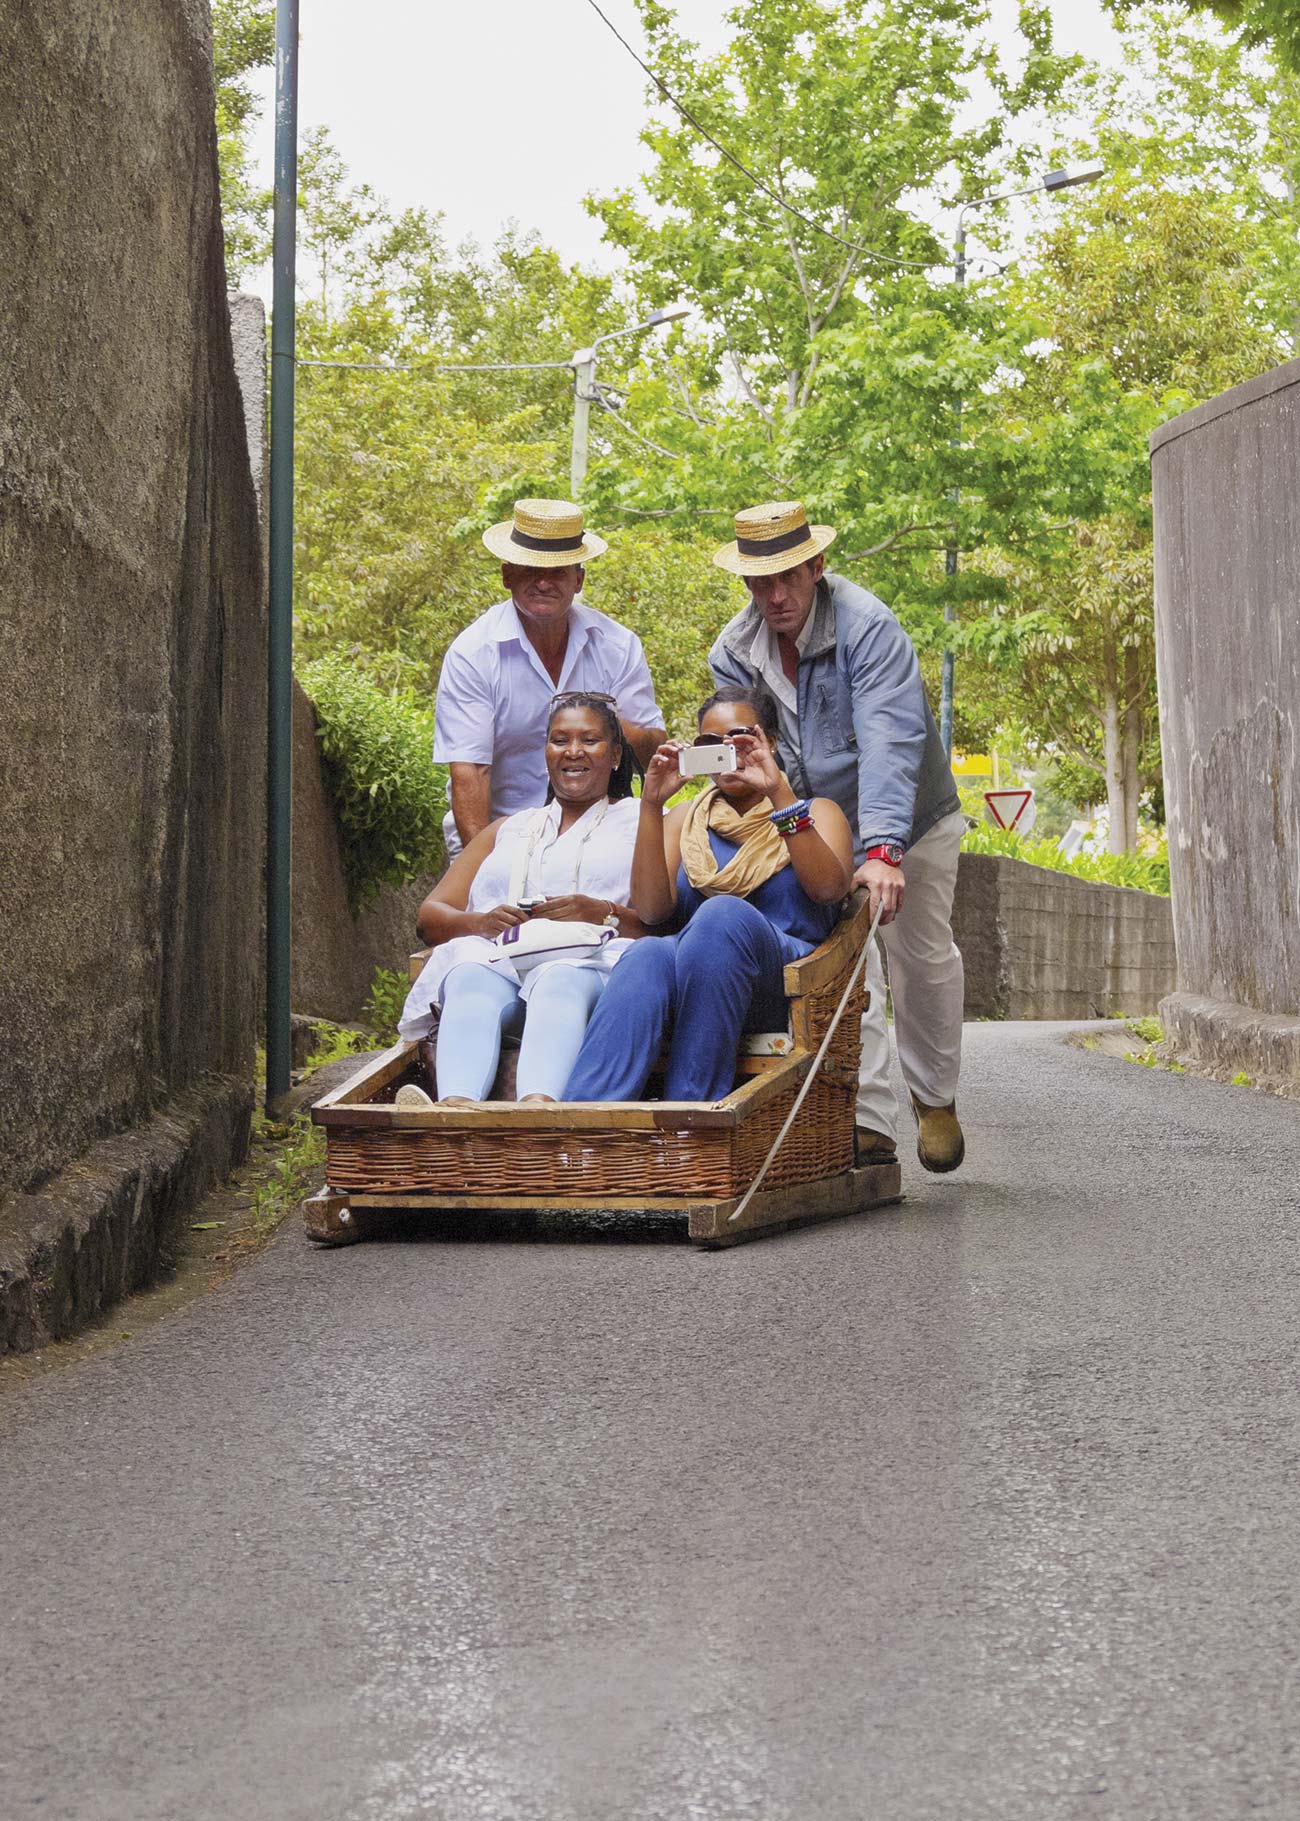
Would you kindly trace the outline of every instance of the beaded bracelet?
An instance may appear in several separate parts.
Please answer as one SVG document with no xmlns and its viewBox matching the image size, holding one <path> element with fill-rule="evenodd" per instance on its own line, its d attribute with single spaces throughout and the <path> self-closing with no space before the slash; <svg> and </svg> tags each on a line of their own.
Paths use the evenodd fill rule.
<svg viewBox="0 0 1300 1821">
<path fill-rule="evenodd" d="M 778 830 L 786 823 L 795 821 L 810 814 L 811 804 L 808 799 L 800 799 L 788 805 L 774 809 L 769 812 L 769 818 Z"/>
<path fill-rule="evenodd" d="M 769 818 L 780 836 L 788 838 L 816 826 L 811 812 L 811 802 L 807 799 L 803 799 L 770 812 Z"/>
</svg>

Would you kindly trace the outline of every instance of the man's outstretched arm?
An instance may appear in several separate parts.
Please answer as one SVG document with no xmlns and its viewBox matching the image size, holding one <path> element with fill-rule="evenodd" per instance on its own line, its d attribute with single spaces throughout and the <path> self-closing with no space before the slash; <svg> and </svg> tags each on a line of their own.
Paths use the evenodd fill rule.
<svg viewBox="0 0 1300 1821">
<path fill-rule="evenodd" d="M 451 811 L 462 843 L 465 848 L 492 820 L 490 794 L 491 766 L 485 764 L 452 761 L 449 766 Z"/>
</svg>

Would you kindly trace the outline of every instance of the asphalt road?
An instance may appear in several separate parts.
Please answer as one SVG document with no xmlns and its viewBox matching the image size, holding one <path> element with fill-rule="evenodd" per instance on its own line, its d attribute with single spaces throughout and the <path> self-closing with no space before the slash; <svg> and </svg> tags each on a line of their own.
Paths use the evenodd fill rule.
<svg viewBox="0 0 1300 1821">
<path fill-rule="evenodd" d="M 7 1821 L 336 1821 L 932 1821 L 1182 1820 L 1300 1815 L 1300 1398 L 1297 1341 L 1300 1107 L 1066 1047 L 1061 1026 L 985 1025 L 968 1028 L 968 1166 L 951 1180 L 907 1170 L 905 1206 L 712 1255 L 669 1245 L 414 1240 L 316 1254 L 293 1227 L 231 1283 L 118 1350 L 23 1386 L 0 1404 L 0 1811 Z"/>
</svg>

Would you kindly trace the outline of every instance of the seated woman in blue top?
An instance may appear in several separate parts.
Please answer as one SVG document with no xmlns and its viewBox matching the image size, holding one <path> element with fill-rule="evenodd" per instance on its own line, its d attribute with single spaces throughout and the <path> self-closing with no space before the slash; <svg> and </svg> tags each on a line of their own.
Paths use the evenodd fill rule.
<svg viewBox="0 0 1300 1821">
<path fill-rule="evenodd" d="M 771 698 L 724 689 L 705 702 L 698 715 L 700 741 L 734 743 L 738 764 L 698 796 L 663 815 L 663 806 L 685 783 L 677 759 L 687 743 L 671 740 L 660 747 L 647 768 L 640 805 L 629 901 L 644 924 L 661 926 L 675 917 L 680 933 L 641 939 L 620 959 L 593 1014 L 563 1097 L 568 1101 L 640 1099 L 665 1038 L 671 1035 L 664 1099 L 717 1102 L 733 1089 L 741 1032 L 786 1028 L 783 966 L 806 955 L 833 930 L 853 872 L 853 839 L 844 813 L 828 799 L 798 800 L 776 761 L 777 715 Z"/>
</svg>

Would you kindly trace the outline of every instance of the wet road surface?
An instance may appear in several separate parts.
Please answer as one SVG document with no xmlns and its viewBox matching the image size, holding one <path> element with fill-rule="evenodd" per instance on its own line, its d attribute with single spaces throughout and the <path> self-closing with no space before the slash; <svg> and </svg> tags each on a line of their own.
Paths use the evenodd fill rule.
<svg viewBox="0 0 1300 1821">
<path fill-rule="evenodd" d="M 405 1821 L 738 1821 L 1039 1821 L 1300 1815 L 1300 1260 L 1300 1107 L 1066 1047 L 1061 1026 L 980 1024 L 967 1031 L 968 1165 L 949 1180 L 905 1168 L 906 1205 L 711 1255 L 669 1245 L 411 1240 L 316 1254 L 294 1228 L 224 1288 L 112 1353 L 22 1386 L 0 1403 L 0 1811 L 8 1821 Z"/>
</svg>

